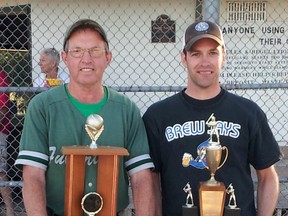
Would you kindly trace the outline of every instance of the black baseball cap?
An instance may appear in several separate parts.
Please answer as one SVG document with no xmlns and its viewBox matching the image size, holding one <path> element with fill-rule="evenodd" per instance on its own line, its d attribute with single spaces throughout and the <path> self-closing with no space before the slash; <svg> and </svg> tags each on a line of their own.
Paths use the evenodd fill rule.
<svg viewBox="0 0 288 216">
<path fill-rule="evenodd" d="M 109 50 L 109 46 L 106 34 L 104 30 L 100 25 L 100 24 L 93 20 L 89 19 L 81 19 L 77 21 L 69 27 L 65 34 L 63 46 L 63 49 L 64 51 L 67 43 L 72 34 L 81 30 L 90 29 L 95 31 L 99 33 L 103 39 L 106 44 L 107 44 Z"/>
<path fill-rule="evenodd" d="M 204 38 L 208 38 L 212 39 L 218 43 L 219 45 L 224 46 L 224 41 L 220 27 L 216 24 L 210 21 L 199 21 L 192 24 L 186 29 L 185 34 L 183 40 L 183 48 L 185 51 L 189 51 L 195 42 L 199 40 Z"/>
</svg>

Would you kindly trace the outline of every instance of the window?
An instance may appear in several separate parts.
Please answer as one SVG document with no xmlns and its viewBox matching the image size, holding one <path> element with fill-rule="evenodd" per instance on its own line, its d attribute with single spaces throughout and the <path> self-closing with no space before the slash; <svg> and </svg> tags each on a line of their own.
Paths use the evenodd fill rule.
<svg viewBox="0 0 288 216">
<path fill-rule="evenodd" d="M 31 10 L 31 5 L 27 4 L 28 5 L 20 5 L 14 6 L 0 7 L 0 68 L 6 72 L 9 78 L 10 82 L 10 86 L 28 86 L 32 84 L 31 77 L 31 57 L 30 53 L 31 47 L 31 20 L 30 16 Z"/>
<path fill-rule="evenodd" d="M 231 1 L 227 3 L 227 21 L 265 21 L 266 19 L 267 6 L 267 2 L 259 1 Z"/>
</svg>

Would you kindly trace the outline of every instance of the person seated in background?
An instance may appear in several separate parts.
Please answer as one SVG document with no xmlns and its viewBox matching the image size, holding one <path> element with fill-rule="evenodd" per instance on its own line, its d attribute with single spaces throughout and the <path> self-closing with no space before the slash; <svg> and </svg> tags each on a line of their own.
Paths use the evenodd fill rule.
<svg viewBox="0 0 288 216">
<path fill-rule="evenodd" d="M 7 138 L 9 133 L 10 127 L 9 111 L 10 105 L 9 95 L 8 92 L 0 92 L 0 182 L 3 182 L 8 181 L 7 172 L 7 162 L 8 158 L 7 149 Z M 9 187 L 4 187 L 0 186 L 0 192 L 4 202 L 6 206 L 6 215 L 9 216 L 14 216 L 13 205 L 12 197 L 11 192 L 11 188 Z M 0 70 L 0 86 L 3 87 L 7 87 L 9 86 L 8 81 L 8 79 L 5 73 L 5 72 Z"/>
<path fill-rule="evenodd" d="M 41 73 L 43 73 L 44 77 L 40 75 L 40 76 L 36 78 L 33 82 L 33 86 L 36 87 L 50 87 L 57 86 L 63 83 L 67 83 L 69 80 L 69 78 L 68 74 L 63 71 L 59 71 L 60 55 L 58 51 L 54 48 L 47 48 L 43 50 L 42 50 L 40 54 L 39 65 L 41 69 Z"/>
</svg>

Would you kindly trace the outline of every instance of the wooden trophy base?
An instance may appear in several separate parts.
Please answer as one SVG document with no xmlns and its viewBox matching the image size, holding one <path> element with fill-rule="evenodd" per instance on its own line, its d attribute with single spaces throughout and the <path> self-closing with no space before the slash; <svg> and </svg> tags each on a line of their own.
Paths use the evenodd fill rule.
<svg viewBox="0 0 288 216">
<path fill-rule="evenodd" d="M 67 146 L 62 148 L 62 153 L 67 156 L 66 163 L 66 176 L 65 183 L 66 181 L 65 194 L 65 216 L 83 215 L 83 211 L 81 207 L 81 201 L 83 197 L 84 193 L 85 164 L 85 158 L 87 155 L 98 156 L 98 164 L 97 187 L 97 191 L 103 199 L 103 207 L 99 213 L 97 213 L 97 216 L 116 216 L 117 199 L 118 179 L 118 172 L 119 162 L 120 156 L 125 156 L 129 155 L 128 151 L 124 148 L 116 147 L 103 146 L 93 149 L 88 146 Z"/>
<path fill-rule="evenodd" d="M 224 216 L 240 216 L 241 210 L 240 208 L 233 208 L 225 207 L 224 214 Z"/>
<path fill-rule="evenodd" d="M 197 206 L 193 206 L 191 207 L 184 205 L 182 207 L 182 215 L 185 216 L 199 216 L 198 210 Z"/>
<path fill-rule="evenodd" d="M 224 212 L 225 199 L 226 195 L 226 190 L 225 185 L 221 182 L 217 182 L 217 184 L 210 184 L 206 182 L 200 182 L 199 190 L 199 194 L 200 214 L 202 216 L 213 215 L 222 216 Z"/>
</svg>

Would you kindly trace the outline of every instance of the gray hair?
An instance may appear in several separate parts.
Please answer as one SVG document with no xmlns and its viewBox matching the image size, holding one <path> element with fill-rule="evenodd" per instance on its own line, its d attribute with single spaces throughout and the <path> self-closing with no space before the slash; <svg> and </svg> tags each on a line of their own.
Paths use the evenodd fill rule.
<svg viewBox="0 0 288 216">
<path fill-rule="evenodd" d="M 52 61 L 56 62 L 57 66 L 59 65 L 60 61 L 60 55 L 58 51 L 54 48 L 47 48 L 43 50 L 39 53 L 42 54 L 47 55 L 50 59 Z"/>
</svg>

